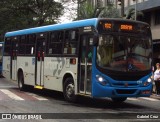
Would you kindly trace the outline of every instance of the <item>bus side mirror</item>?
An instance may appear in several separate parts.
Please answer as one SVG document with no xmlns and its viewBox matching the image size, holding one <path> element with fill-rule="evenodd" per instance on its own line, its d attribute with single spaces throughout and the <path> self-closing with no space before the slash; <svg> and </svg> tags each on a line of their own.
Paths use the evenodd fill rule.
<svg viewBox="0 0 160 122">
<path fill-rule="evenodd" d="M 99 46 L 98 45 L 99 36 L 98 35 L 94 35 L 93 41 L 93 45 L 95 46 Z"/>
</svg>

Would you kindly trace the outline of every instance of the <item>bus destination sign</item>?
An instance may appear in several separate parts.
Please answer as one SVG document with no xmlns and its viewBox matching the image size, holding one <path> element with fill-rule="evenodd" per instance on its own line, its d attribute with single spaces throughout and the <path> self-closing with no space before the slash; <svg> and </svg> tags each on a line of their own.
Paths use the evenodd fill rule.
<svg viewBox="0 0 160 122">
<path fill-rule="evenodd" d="M 111 29 L 112 28 L 112 24 L 110 23 L 105 23 L 104 26 L 106 29 Z"/>
<path fill-rule="evenodd" d="M 133 29 L 133 25 L 125 24 L 120 24 L 119 27 L 120 30 L 128 31 L 132 31 Z M 104 23 L 104 25 L 103 25 L 106 30 L 111 29 L 113 28 L 112 23 Z M 117 26 L 116 24 L 115 26 Z"/>
<path fill-rule="evenodd" d="M 125 30 L 128 31 L 126 30 L 131 31 L 133 30 L 133 26 L 131 25 L 126 25 L 122 24 L 121 26 L 120 24 L 120 28 L 121 30 Z"/>
<path fill-rule="evenodd" d="M 141 23 L 138 23 L 130 21 L 118 20 L 120 21 L 116 20 L 115 21 L 107 20 L 109 21 L 104 20 L 100 20 L 102 21 L 99 21 L 97 28 L 99 32 L 99 33 L 114 32 L 129 33 L 136 33 L 141 34 L 139 33 L 143 34 L 141 33 L 145 34 L 147 33 L 149 29 L 149 25 Z"/>
</svg>

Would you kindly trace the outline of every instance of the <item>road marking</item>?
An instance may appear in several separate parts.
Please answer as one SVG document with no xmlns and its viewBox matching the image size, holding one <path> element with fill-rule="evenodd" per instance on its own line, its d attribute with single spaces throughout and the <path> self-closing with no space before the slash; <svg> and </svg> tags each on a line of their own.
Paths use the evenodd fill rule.
<svg viewBox="0 0 160 122">
<path fill-rule="evenodd" d="M 12 99 L 17 100 L 24 100 L 24 99 L 18 96 L 10 91 L 6 89 L 0 89 L 0 91 L 1 91 L 5 94 Z"/>
<path fill-rule="evenodd" d="M 140 97 L 140 99 L 143 99 L 151 101 L 160 101 L 158 100 L 153 98 L 145 97 Z"/>
<path fill-rule="evenodd" d="M 23 91 L 12 89 L 10 89 L 10 91 L 17 95 L 25 100 L 38 100 L 36 98 L 32 97 L 32 96 L 27 94 Z"/>
<path fill-rule="evenodd" d="M 26 93 L 26 94 L 30 95 L 35 98 L 39 100 L 48 100 L 48 99 L 38 95 L 31 93 Z"/>
<path fill-rule="evenodd" d="M 0 89 L 4 89 L 11 88 L 19 88 L 16 86 L 0 86 Z"/>
</svg>

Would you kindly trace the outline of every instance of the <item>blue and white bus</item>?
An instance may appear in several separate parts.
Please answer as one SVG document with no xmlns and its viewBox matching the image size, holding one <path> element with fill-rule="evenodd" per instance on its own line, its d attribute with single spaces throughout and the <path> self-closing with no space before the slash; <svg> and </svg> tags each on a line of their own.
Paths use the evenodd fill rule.
<svg viewBox="0 0 160 122">
<path fill-rule="evenodd" d="M 114 101 L 120 102 L 124 101 L 129 97 L 147 97 L 151 95 L 152 85 L 150 77 L 151 75 L 152 49 L 152 41 L 150 28 L 148 24 L 141 22 L 121 19 L 93 18 L 94 19 L 81 20 L 68 23 L 51 25 L 27 29 L 10 32 L 5 33 L 5 42 L 3 62 L 3 75 L 7 78 L 18 82 L 20 90 L 24 89 L 27 84 L 35 87 L 33 88 L 44 89 L 49 89 L 63 92 L 65 99 L 72 102 L 75 101 L 78 95 L 90 96 L 94 98 L 107 97 L 111 98 Z"/>
<path fill-rule="evenodd" d="M 4 42 L 0 42 L 0 76 L 2 73 L 2 63 L 3 51 L 3 46 Z"/>
</svg>

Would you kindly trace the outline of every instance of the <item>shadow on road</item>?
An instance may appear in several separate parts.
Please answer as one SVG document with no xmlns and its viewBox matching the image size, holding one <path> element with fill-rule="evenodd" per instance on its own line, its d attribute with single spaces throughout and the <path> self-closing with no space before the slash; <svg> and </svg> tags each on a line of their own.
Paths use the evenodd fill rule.
<svg viewBox="0 0 160 122">
<path fill-rule="evenodd" d="M 51 90 L 46 90 L 48 89 L 41 90 L 35 89 L 32 87 L 27 87 L 27 89 L 23 90 L 29 92 L 34 93 L 41 96 L 46 97 L 51 100 L 53 99 L 59 101 L 61 101 L 61 104 L 70 106 L 83 107 L 95 108 L 104 109 L 112 109 L 116 110 L 125 109 L 135 109 L 135 108 L 140 110 L 145 109 L 146 109 L 146 106 L 134 104 L 132 103 L 128 103 L 127 101 L 120 103 L 116 103 L 114 102 L 110 99 L 109 98 L 105 99 L 97 99 L 93 98 L 95 99 L 88 97 L 78 96 L 77 101 L 76 103 L 72 103 L 65 101 L 64 96 L 63 98 L 63 93 L 61 92 L 59 92 Z"/>
</svg>

